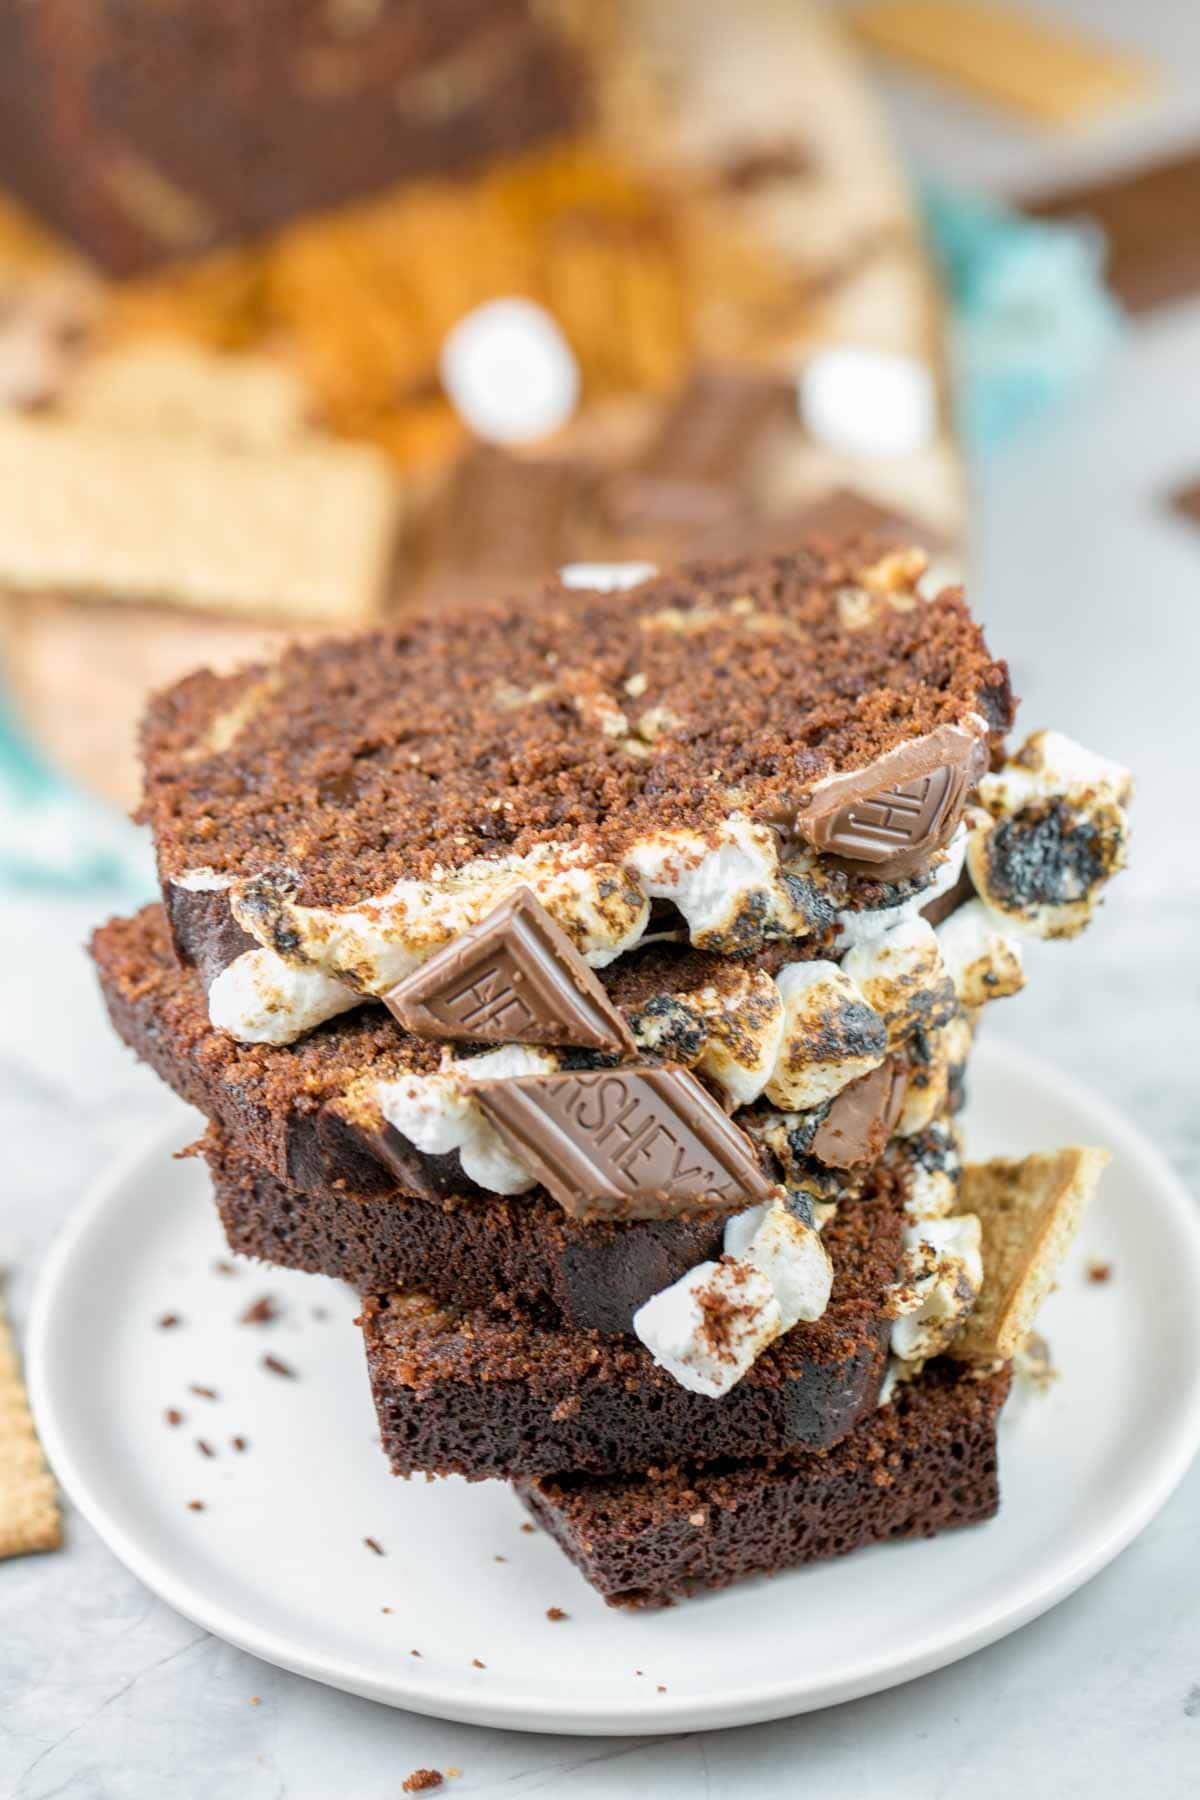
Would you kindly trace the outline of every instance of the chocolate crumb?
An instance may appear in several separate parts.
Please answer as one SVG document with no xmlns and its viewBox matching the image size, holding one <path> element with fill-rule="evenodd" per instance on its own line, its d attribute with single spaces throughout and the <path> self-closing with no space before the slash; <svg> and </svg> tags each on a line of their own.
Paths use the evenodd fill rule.
<svg viewBox="0 0 1200 1800">
<path fill-rule="evenodd" d="M 552 1622 L 559 1622 L 567 1619 L 569 1615 L 563 1610 L 556 1606 L 552 1606 L 546 1610 L 546 1618 Z"/>
<path fill-rule="evenodd" d="M 177 1427 L 184 1422 L 185 1416 L 183 1412 L 174 1407 L 169 1407 L 164 1414 L 165 1421 L 169 1426 Z"/>
<path fill-rule="evenodd" d="M 658 1684 L 656 1691 L 659 1693 L 666 1693 L 667 1690 L 666 1686 L 662 1684 Z"/>
<path fill-rule="evenodd" d="M 1087 1269 L 1087 1279 L 1090 1283 L 1101 1285 L 1109 1282 L 1113 1274 L 1113 1265 L 1108 1262 L 1094 1261 L 1089 1262 Z"/>
<path fill-rule="evenodd" d="M 198 1384 L 189 1384 L 189 1392 L 196 1396 L 212 1401 L 216 1401 L 220 1398 L 218 1392 L 210 1387 Z"/>
<path fill-rule="evenodd" d="M 527 1523 L 522 1523 L 520 1528 L 523 1533 L 532 1534 L 535 1532 L 536 1528 L 532 1523 L 526 1522 Z"/>
<path fill-rule="evenodd" d="M 225 1276 L 235 1276 L 238 1272 L 236 1266 L 224 1259 L 220 1259 L 213 1263 L 213 1269 L 215 1273 Z"/>
<path fill-rule="evenodd" d="M 187 1503 L 188 1509 L 197 1512 L 205 1511 L 205 1502 L 198 1500 L 192 1500 Z"/>
<path fill-rule="evenodd" d="M 280 1315 L 280 1310 L 273 1298 L 268 1295 L 263 1295 L 250 1304 L 241 1315 L 239 1322 L 244 1325 L 265 1325 L 274 1322 Z"/>
<path fill-rule="evenodd" d="M 363 1541 L 366 1547 L 372 1550 L 377 1556 L 384 1556 L 386 1553 L 380 1543 L 373 1536 L 366 1536 Z"/>
<path fill-rule="evenodd" d="M 634 1674 L 638 1677 L 642 1677 L 645 1672 L 639 1669 L 635 1669 Z"/>
<path fill-rule="evenodd" d="M 231 1439 L 231 1443 L 234 1450 L 240 1453 L 246 1451 L 248 1447 L 248 1441 L 243 1435 L 236 1435 Z"/>
<path fill-rule="evenodd" d="M 486 1669 L 486 1664 L 477 1658 L 472 1658 L 472 1665 L 473 1667 L 481 1670 Z"/>
<path fill-rule="evenodd" d="M 160 1329 L 170 1329 L 178 1326 L 182 1322 L 180 1316 L 173 1312 L 167 1312 L 162 1315 L 157 1322 Z"/>
<path fill-rule="evenodd" d="M 410 1794 L 435 1789 L 443 1785 L 445 1777 L 439 1770 L 421 1768 L 411 1772 L 402 1783 L 402 1792 Z"/>
<path fill-rule="evenodd" d="M 506 1563 L 507 1559 L 505 1556 L 498 1554 L 494 1556 L 494 1562 L 501 1564 Z"/>
<path fill-rule="evenodd" d="M 391 1607 L 386 1605 L 381 1607 L 381 1613 L 385 1614 L 389 1614 L 393 1611 Z"/>
<path fill-rule="evenodd" d="M 296 1372 L 292 1367 L 274 1355 L 266 1354 L 261 1358 L 262 1366 L 266 1369 L 282 1377 L 291 1378 L 296 1378 Z"/>
<path fill-rule="evenodd" d="M 422 1653 L 417 1649 L 414 1648 L 410 1650 L 410 1655 L 417 1658 L 421 1658 Z"/>
<path fill-rule="evenodd" d="M 214 1458 L 216 1453 L 210 1444 L 202 1438 L 195 1439 L 196 1447 L 201 1454 L 208 1458 Z"/>
</svg>

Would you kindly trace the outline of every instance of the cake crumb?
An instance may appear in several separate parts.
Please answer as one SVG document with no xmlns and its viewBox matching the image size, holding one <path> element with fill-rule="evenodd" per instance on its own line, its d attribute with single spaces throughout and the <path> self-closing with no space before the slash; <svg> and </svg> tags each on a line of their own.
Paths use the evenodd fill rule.
<svg viewBox="0 0 1200 1800">
<path fill-rule="evenodd" d="M 658 1693 L 665 1694 L 667 1690 L 666 1686 L 662 1684 L 658 1684 L 656 1690 Z"/>
<path fill-rule="evenodd" d="M 567 1619 L 569 1616 L 564 1610 L 556 1606 L 552 1606 L 546 1610 L 546 1618 L 552 1622 L 559 1622 Z"/>
<path fill-rule="evenodd" d="M 265 1325 L 274 1322 L 280 1315 L 280 1309 L 274 1299 L 269 1295 L 262 1295 L 248 1306 L 240 1316 L 239 1323 L 246 1325 Z"/>
<path fill-rule="evenodd" d="M 193 1383 L 189 1385 L 189 1392 L 196 1396 L 212 1401 L 216 1401 L 220 1398 L 218 1391 L 208 1386 Z"/>
<path fill-rule="evenodd" d="M 1088 1263 L 1086 1273 L 1088 1282 L 1093 1284 L 1100 1285 L 1108 1283 L 1111 1279 L 1113 1274 L 1113 1265 L 1109 1262 L 1093 1260 Z"/>
<path fill-rule="evenodd" d="M 495 1563 L 502 1564 L 506 1563 L 507 1559 L 504 1555 L 496 1554 L 493 1559 Z"/>
<path fill-rule="evenodd" d="M 266 1354 L 261 1358 L 262 1366 L 269 1371 L 280 1376 L 288 1378 L 295 1378 L 296 1372 L 291 1366 L 272 1354 Z"/>
<path fill-rule="evenodd" d="M 421 1658 L 422 1653 L 417 1649 L 414 1648 L 410 1650 L 410 1655 L 417 1658 Z"/>
<path fill-rule="evenodd" d="M 380 1608 L 382 1614 L 390 1614 L 393 1609 L 389 1606 L 385 1605 Z"/>
<path fill-rule="evenodd" d="M 205 1502 L 193 1499 L 187 1503 L 188 1509 L 197 1512 L 201 1512 L 205 1510 Z"/>
<path fill-rule="evenodd" d="M 160 1329 L 171 1329 L 179 1326 L 182 1322 L 180 1315 L 173 1312 L 168 1312 L 161 1315 L 157 1322 Z"/>
<path fill-rule="evenodd" d="M 486 1664 L 477 1657 L 472 1659 L 472 1665 L 473 1667 L 481 1670 L 486 1669 Z"/>
<path fill-rule="evenodd" d="M 212 1264 L 213 1271 L 218 1274 L 224 1276 L 235 1276 L 238 1272 L 236 1266 L 225 1259 L 219 1259 Z"/>
<path fill-rule="evenodd" d="M 363 1540 L 364 1544 L 378 1556 L 384 1556 L 386 1552 L 378 1540 L 371 1536 L 366 1536 Z"/>
<path fill-rule="evenodd" d="M 177 1427 L 184 1422 L 185 1416 L 183 1412 L 177 1408 L 171 1407 L 166 1409 L 164 1415 L 165 1421 L 169 1426 Z"/>
<path fill-rule="evenodd" d="M 232 1446 L 235 1451 L 240 1453 L 246 1451 L 249 1447 L 247 1438 L 239 1434 L 232 1437 L 231 1442 Z"/>
<path fill-rule="evenodd" d="M 216 1453 L 211 1445 L 207 1441 L 202 1438 L 197 1438 L 195 1442 L 197 1450 L 203 1455 L 208 1458 L 214 1458 Z"/>
<path fill-rule="evenodd" d="M 445 1778 L 440 1770 L 422 1768 L 412 1771 L 402 1784 L 402 1791 L 408 1794 L 432 1790 L 442 1786 Z"/>
<path fill-rule="evenodd" d="M 528 1534 L 533 1534 L 536 1528 L 531 1522 L 526 1522 L 521 1524 L 520 1528 L 523 1533 Z"/>
</svg>

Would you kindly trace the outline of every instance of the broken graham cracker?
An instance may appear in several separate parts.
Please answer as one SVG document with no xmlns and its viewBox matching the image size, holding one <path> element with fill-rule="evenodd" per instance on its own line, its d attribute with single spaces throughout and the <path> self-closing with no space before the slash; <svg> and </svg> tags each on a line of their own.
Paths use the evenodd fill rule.
<svg viewBox="0 0 1200 1800">
<path fill-rule="evenodd" d="M 35 1432 L 14 1345 L 0 1299 L 0 1559 L 59 1548 L 62 1540 L 57 1492 Z"/>
<path fill-rule="evenodd" d="M 1002 1158 L 965 1167 L 960 1210 L 978 1215 L 982 1230 L 982 1257 L 986 1276 L 980 1299 L 964 1326 L 948 1346 L 948 1354 L 957 1360 L 979 1362 L 1010 1359 L 1025 1341 L 1111 1153 L 1103 1149 L 1072 1147 L 1015 1160 Z"/>
<path fill-rule="evenodd" d="M 1001 106 L 1041 125 L 1075 127 L 1147 96 L 1158 85 L 1153 71 L 1144 58 L 1101 42 L 1099 38 L 1053 25 L 1029 11 L 984 0 L 867 0 L 852 11 L 850 23 L 857 37 L 871 48 Z"/>
<path fill-rule="evenodd" d="M 251 451 L 275 449 L 300 435 L 306 428 L 309 398 L 301 379 L 277 360 L 264 355 L 223 353 L 165 338 L 108 348 L 88 358 L 66 386 L 62 412 L 72 423 L 125 432 L 169 435 L 206 442 L 214 447 Z"/>
<path fill-rule="evenodd" d="M 384 457 L 368 448 L 316 441 L 250 455 L 206 444 L 40 420 L 0 418 L 0 588 L 19 594 L 75 595 L 126 602 L 165 602 L 259 617 L 285 617 L 300 623 L 349 625 L 374 619 L 387 597 L 400 523 L 400 495 Z"/>
</svg>

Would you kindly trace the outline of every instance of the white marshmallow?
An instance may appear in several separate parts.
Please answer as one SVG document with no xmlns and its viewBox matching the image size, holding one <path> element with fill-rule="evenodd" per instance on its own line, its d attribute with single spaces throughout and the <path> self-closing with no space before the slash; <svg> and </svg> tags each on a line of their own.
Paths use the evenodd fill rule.
<svg viewBox="0 0 1200 1800">
<path fill-rule="evenodd" d="M 744 1263 L 709 1262 L 697 1265 L 675 1283 L 646 1301 L 633 1315 L 634 1332 L 660 1365 L 686 1390 L 716 1399 L 731 1390 L 780 1331 L 780 1308 L 770 1279 L 755 1267 Z M 722 1320 L 716 1338 L 710 1326 L 713 1311 Z"/>
<path fill-rule="evenodd" d="M 318 968 L 288 963 L 268 949 L 260 948 L 240 955 L 215 978 L 207 994 L 211 1024 L 243 1043 L 288 1044 L 326 1020 L 361 1004 L 363 996 Z"/>
<path fill-rule="evenodd" d="M 439 1155 L 457 1151 L 464 1175 L 491 1192 L 507 1196 L 527 1192 L 536 1181 L 524 1164 L 508 1150 L 470 1092 L 471 1083 L 554 1072 L 559 1060 L 550 1053 L 521 1046 L 503 1046 L 482 1056 L 453 1061 L 437 1073 L 409 1076 L 375 1085 L 374 1095 L 384 1119 L 422 1154 Z"/>
<path fill-rule="evenodd" d="M 1031 801 L 1086 791 L 1113 801 L 1116 805 L 1126 805 L 1132 796 L 1133 780 L 1128 768 L 1090 751 L 1063 733 L 1039 731 L 1030 735 L 1017 753 L 997 773 L 984 776 L 978 786 L 980 800 L 994 816 L 1010 814 Z"/>
<path fill-rule="evenodd" d="M 686 920 L 692 942 L 701 947 L 727 950 L 737 945 L 739 919 L 749 910 L 760 910 L 764 902 L 773 921 L 786 931 L 800 937 L 810 931 L 810 921 L 797 911 L 780 879 L 777 838 L 770 828 L 734 813 L 723 825 L 706 834 L 679 827 L 650 837 L 632 846 L 626 859 L 651 897 L 670 898 Z"/>
<path fill-rule="evenodd" d="M 928 1011 L 930 995 L 948 984 L 935 932 L 925 918 L 908 918 L 878 939 L 861 943 L 848 951 L 841 964 L 843 974 L 858 988 L 863 998 L 883 1018 L 891 1046 L 907 1036 Z"/>
<path fill-rule="evenodd" d="M 799 409 L 808 432 L 823 447 L 852 455 L 899 456 L 923 450 L 937 433 L 937 391 L 930 367 L 910 356 L 865 346 L 841 345 L 819 351 L 804 364 L 799 387 Z"/>
<path fill-rule="evenodd" d="M 904 1310 L 891 1327 L 891 1351 L 905 1362 L 929 1358 L 942 1352 L 977 1301 L 984 1280 L 980 1220 L 972 1213 L 931 1220 L 916 1221 L 903 1228 L 902 1243 L 908 1275 L 898 1300 Z"/>
<path fill-rule="evenodd" d="M 480 437 L 503 445 L 531 442 L 564 427 L 577 408 L 581 385 L 578 364 L 563 333 L 547 311 L 525 298 L 495 299 L 476 308 L 456 324 L 443 343 L 439 363 L 442 386 L 463 421 Z"/>
<path fill-rule="evenodd" d="M 960 907 L 936 928 L 936 934 L 942 961 L 960 1002 L 966 1006 L 978 1007 L 990 1000 L 1018 993 L 1025 981 L 1020 944 L 981 900 L 976 899 Z"/>
<path fill-rule="evenodd" d="M 741 979 L 727 988 L 708 987 L 687 993 L 686 1001 L 698 1011 L 708 1030 L 708 1039 L 695 1068 L 719 1084 L 736 1108 L 749 1104 L 762 1093 L 776 1065 L 784 1033 L 784 1007 L 775 982 L 762 971 L 739 971 Z"/>
<path fill-rule="evenodd" d="M 780 1310 L 780 1333 L 790 1331 L 798 1322 L 819 1320 L 828 1306 L 833 1280 L 833 1265 L 816 1229 L 798 1218 L 781 1196 L 763 1207 L 763 1215 L 748 1243 L 739 1253 L 731 1250 L 730 1229 L 737 1221 L 732 1219 L 726 1227 L 725 1250 L 761 1271 L 770 1280 Z M 744 1233 L 734 1233 L 735 1243 Z"/>
<path fill-rule="evenodd" d="M 875 940 L 898 925 L 919 916 L 925 907 L 951 889 L 961 875 L 968 842 L 967 826 L 960 823 L 946 848 L 944 856 L 930 884 L 918 893 L 894 907 L 841 912 L 837 915 L 838 935 L 835 948 L 844 949 Z"/>
</svg>

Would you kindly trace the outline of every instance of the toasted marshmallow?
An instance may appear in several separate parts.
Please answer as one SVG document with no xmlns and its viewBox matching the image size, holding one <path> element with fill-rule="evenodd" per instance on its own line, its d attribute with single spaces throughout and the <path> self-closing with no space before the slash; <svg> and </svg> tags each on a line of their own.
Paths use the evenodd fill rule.
<svg viewBox="0 0 1200 1800">
<path fill-rule="evenodd" d="M 782 969 L 775 980 L 783 1011 L 778 1058 L 765 1091 L 773 1104 L 791 1112 L 805 1110 L 831 1098 L 852 1081 L 878 1067 L 888 1050 L 885 1022 L 842 968 L 828 961 L 795 962 Z"/>
<path fill-rule="evenodd" d="M 374 1085 L 374 1098 L 385 1121 L 422 1153 L 436 1155 L 457 1152 L 464 1175 L 491 1192 L 503 1195 L 523 1194 L 536 1184 L 532 1173 L 507 1149 L 471 1093 L 473 1083 L 553 1072 L 560 1064 L 554 1054 L 521 1046 L 503 1046 L 482 1056 L 447 1060 L 446 1067 L 432 1074 L 416 1074 Z"/>
<path fill-rule="evenodd" d="M 960 1151 L 954 1128 L 943 1119 L 936 1119 L 918 1133 L 895 1141 L 889 1155 L 905 1175 L 908 1188 L 903 1208 L 909 1219 L 915 1221 L 941 1219 L 952 1213 L 959 1200 L 962 1168 Z"/>
<path fill-rule="evenodd" d="M 960 1002 L 968 1007 L 978 1007 L 990 1000 L 1018 993 L 1025 983 L 1020 944 L 1002 928 L 1001 921 L 978 899 L 960 907 L 936 928 L 936 934 L 942 961 Z"/>
<path fill-rule="evenodd" d="M 240 955 L 215 978 L 207 995 L 211 1024 L 244 1043 L 286 1044 L 325 1021 L 361 1004 L 363 996 L 319 968 L 288 963 L 269 949 L 259 948 Z"/>
<path fill-rule="evenodd" d="M 1123 766 L 1094 755 L 1061 733 L 1035 732 L 1002 770 L 981 780 L 978 791 L 985 810 L 973 814 L 966 858 L 972 881 L 984 903 L 1011 925 L 1045 938 L 1073 937 L 1089 922 L 1104 884 L 1125 865 L 1128 837 L 1125 805 L 1133 793 L 1132 776 Z"/>
<path fill-rule="evenodd" d="M 783 1194 L 727 1221 L 724 1240 L 725 1253 L 760 1270 L 771 1281 L 780 1311 L 780 1332 L 785 1332 L 801 1321 L 814 1321 L 824 1314 L 830 1297 L 834 1269 L 815 1226 L 802 1219 Z"/>
<path fill-rule="evenodd" d="M 838 913 L 836 949 L 845 950 L 863 943 L 874 942 L 897 926 L 918 917 L 924 909 L 954 886 L 962 871 L 968 840 L 967 826 L 961 822 L 936 864 L 932 880 L 925 887 L 895 906 Z"/>
<path fill-rule="evenodd" d="M 706 1042 L 695 1067 L 718 1084 L 736 1108 L 748 1104 L 762 1093 L 778 1059 L 784 1031 L 784 1005 L 775 982 L 765 972 L 740 970 L 721 987 L 708 986 L 685 995 L 706 1025 Z"/>
<path fill-rule="evenodd" d="M 770 1278 L 748 1262 L 709 1262 L 699 1264 L 668 1288 L 651 1297 L 634 1313 L 634 1332 L 659 1364 L 686 1390 L 717 1399 L 737 1383 L 781 1330 L 780 1307 Z"/>
<path fill-rule="evenodd" d="M 780 875 L 777 837 L 770 828 L 735 814 L 709 834 L 680 828 L 654 835 L 631 847 L 627 861 L 650 897 L 671 899 L 685 919 L 693 945 L 721 952 L 732 952 L 762 940 L 765 920 L 774 927 L 774 935 L 805 936 L 811 928 L 811 920 L 798 910 Z"/>
<path fill-rule="evenodd" d="M 980 1220 L 972 1213 L 907 1224 L 902 1234 L 906 1276 L 894 1299 L 898 1312 L 891 1329 L 892 1354 L 907 1362 L 936 1356 L 945 1348 L 975 1304 L 983 1284 Z"/>
<path fill-rule="evenodd" d="M 883 1018 L 890 1048 L 899 1045 L 919 1024 L 929 1028 L 943 1022 L 953 1009 L 953 987 L 943 967 L 936 934 L 926 919 L 912 917 L 883 935 L 879 940 L 860 943 L 846 953 L 841 965 L 843 974 L 857 987 L 864 1000 Z"/>
</svg>

